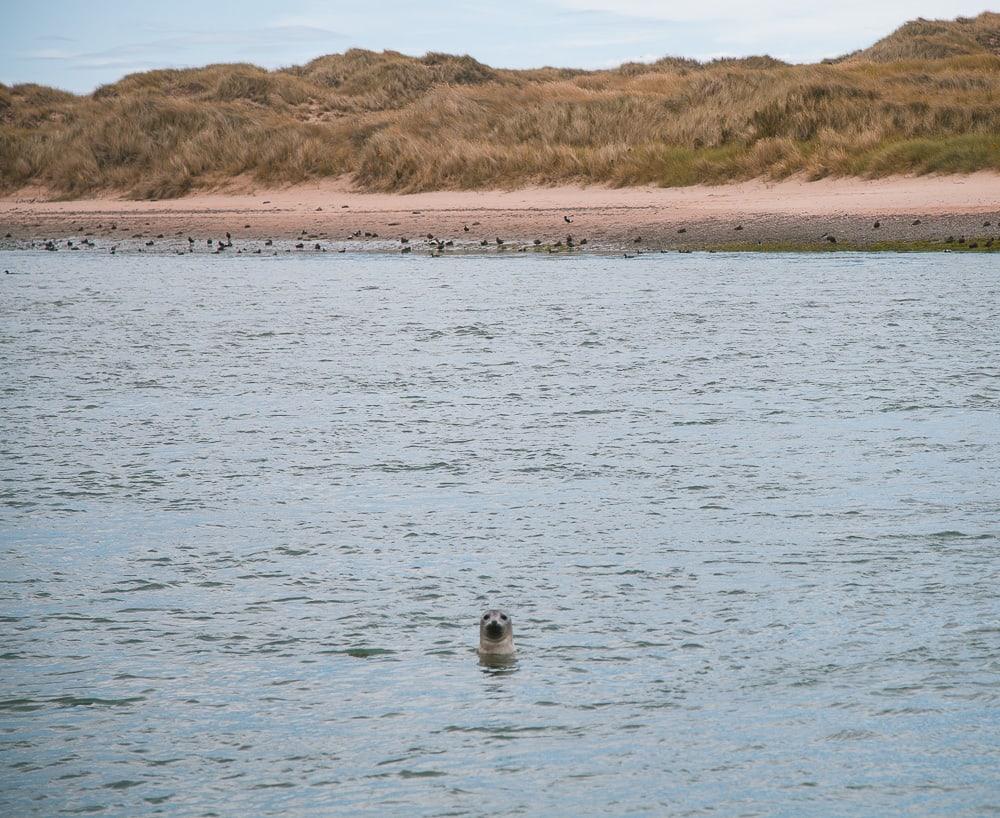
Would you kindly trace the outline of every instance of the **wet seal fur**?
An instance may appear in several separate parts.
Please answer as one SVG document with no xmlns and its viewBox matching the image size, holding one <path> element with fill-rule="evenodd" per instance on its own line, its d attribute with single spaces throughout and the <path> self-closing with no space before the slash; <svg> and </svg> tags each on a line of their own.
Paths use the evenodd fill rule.
<svg viewBox="0 0 1000 818">
<path fill-rule="evenodd" d="M 480 631 L 480 642 L 478 651 L 480 656 L 495 657 L 506 657 L 513 656 L 515 652 L 511 618 L 503 611 L 496 609 L 491 609 L 484 613 L 479 619 Z"/>
</svg>

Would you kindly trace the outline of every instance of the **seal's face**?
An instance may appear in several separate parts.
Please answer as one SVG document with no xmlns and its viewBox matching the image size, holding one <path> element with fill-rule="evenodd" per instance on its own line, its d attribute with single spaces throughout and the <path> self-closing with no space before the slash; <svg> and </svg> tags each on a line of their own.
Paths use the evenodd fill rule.
<svg viewBox="0 0 1000 818">
<path fill-rule="evenodd" d="M 502 611 L 494 609 L 484 613 L 480 619 L 480 653 L 496 653 L 500 654 L 513 653 L 512 622 L 509 616 Z"/>
</svg>

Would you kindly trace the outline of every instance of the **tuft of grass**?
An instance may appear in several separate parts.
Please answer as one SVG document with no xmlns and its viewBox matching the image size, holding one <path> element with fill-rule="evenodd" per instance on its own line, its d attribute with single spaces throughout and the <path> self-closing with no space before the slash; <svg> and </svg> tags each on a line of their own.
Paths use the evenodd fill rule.
<svg viewBox="0 0 1000 818">
<path fill-rule="evenodd" d="M 57 197 L 77 197 L 108 189 L 141 198 L 165 198 L 226 184 L 237 178 L 278 185 L 347 174 L 361 190 L 406 191 L 495 188 L 563 183 L 680 186 L 802 174 L 811 179 L 841 175 L 876 177 L 899 173 L 951 173 L 1000 168 L 1000 14 L 986 13 L 972 19 L 911 22 L 865 51 L 818 65 L 789 65 L 769 57 L 697 61 L 674 57 L 600 71 L 548 68 L 520 71 L 491 68 L 470 57 L 433 53 L 420 57 L 353 49 L 273 72 L 245 63 L 132 73 L 83 97 L 36 85 L 0 86 L 0 190 L 9 191 L 31 184 L 45 186 Z"/>
<path fill-rule="evenodd" d="M 962 242 L 931 239 L 896 240 L 861 243 L 840 242 L 833 244 L 823 241 L 798 242 L 794 241 L 770 242 L 739 242 L 710 245 L 702 249 L 719 252 L 766 252 L 770 253 L 787 252 L 932 252 L 995 253 L 1000 252 L 1000 240 L 992 240 L 988 237 L 969 238 Z"/>
</svg>

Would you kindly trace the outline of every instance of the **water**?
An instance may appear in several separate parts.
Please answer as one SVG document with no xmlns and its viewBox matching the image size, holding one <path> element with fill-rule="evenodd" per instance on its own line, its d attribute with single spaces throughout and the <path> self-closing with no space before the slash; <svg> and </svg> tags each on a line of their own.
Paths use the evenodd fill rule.
<svg viewBox="0 0 1000 818">
<path fill-rule="evenodd" d="M 382 256 L 234 259 L 7 253 L 2 260 L 2 323 L 0 809 L 6 815 L 459 815 L 978 816 L 999 811 L 1000 581 L 1000 266 L 990 256 L 690 256 L 420 259 Z M 512 613 L 520 654 L 512 667 L 481 666 L 474 651 L 479 612 L 497 604 Z"/>
</svg>

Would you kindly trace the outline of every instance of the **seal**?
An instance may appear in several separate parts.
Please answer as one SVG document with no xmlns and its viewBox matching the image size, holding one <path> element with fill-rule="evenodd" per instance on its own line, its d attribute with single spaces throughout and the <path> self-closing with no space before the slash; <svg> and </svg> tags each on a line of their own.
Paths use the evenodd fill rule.
<svg viewBox="0 0 1000 818">
<path fill-rule="evenodd" d="M 480 642 L 478 651 L 481 656 L 512 656 L 515 651 L 512 629 L 512 620 L 505 612 L 495 609 L 490 609 L 482 615 L 479 622 L 480 628 Z"/>
</svg>

